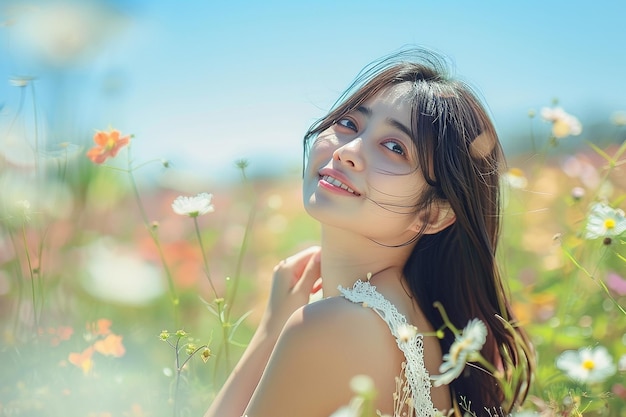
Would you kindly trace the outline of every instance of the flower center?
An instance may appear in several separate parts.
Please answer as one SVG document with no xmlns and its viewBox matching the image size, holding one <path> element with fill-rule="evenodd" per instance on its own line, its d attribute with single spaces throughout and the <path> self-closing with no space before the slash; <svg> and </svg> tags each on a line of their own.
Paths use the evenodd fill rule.
<svg viewBox="0 0 626 417">
<path fill-rule="evenodd" d="M 582 367 L 586 370 L 592 371 L 595 367 L 595 364 L 593 360 L 587 359 L 582 362 Z"/>
<path fill-rule="evenodd" d="M 561 119 L 557 119 L 559 120 L 554 121 L 552 128 L 553 135 L 557 138 L 562 138 L 568 136 L 570 133 L 570 128 L 569 124 L 565 121 Z"/>
<path fill-rule="evenodd" d="M 611 218 L 606 218 L 604 222 L 604 225 L 606 229 L 613 229 L 615 226 L 615 220 Z"/>
<path fill-rule="evenodd" d="M 116 143 L 115 139 L 111 138 L 109 138 L 106 144 L 106 149 L 109 150 L 113 149 L 115 147 Z"/>
<path fill-rule="evenodd" d="M 459 343 L 454 343 L 450 350 L 449 355 L 450 353 L 451 362 L 456 363 L 461 359 L 461 354 L 465 352 L 472 344 L 473 342 L 472 338 L 468 337 L 457 342 Z"/>
</svg>

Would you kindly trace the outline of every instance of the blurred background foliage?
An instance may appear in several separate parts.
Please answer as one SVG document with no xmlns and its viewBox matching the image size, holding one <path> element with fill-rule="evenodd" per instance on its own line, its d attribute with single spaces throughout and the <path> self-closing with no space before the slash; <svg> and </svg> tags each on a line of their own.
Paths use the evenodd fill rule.
<svg viewBox="0 0 626 417">
<path fill-rule="evenodd" d="M 6 76 L 0 102 L 0 416 L 136 416 L 200 415 L 207 407 L 258 323 L 269 289 L 272 268 L 279 259 L 318 241 L 317 225 L 301 209 L 299 138 L 309 121 L 285 122 L 287 112 L 272 114 L 269 129 L 254 119 L 245 121 L 267 136 L 247 136 L 233 128 L 209 135 L 183 117 L 168 119 L 165 129 L 159 113 L 140 117 L 125 95 L 133 87 L 126 72 L 105 64 L 116 60 L 126 41 L 137 35 L 135 16 L 143 11 L 141 2 L 0 2 L 3 48 L 0 66 Z M 614 209 L 625 208 L 624 142 L 626 137 L 624 106 L 579 114 L 582 134 L 554 135 L 554 122 L 528 107 L 502 119 L 516 121 L 500 127 L 508 158 L 505 178 L 504 225 L 499 256 L 513 298 L 515 311 L 536 345 L 538 361 L 537 377 L 525 409 L 544 416 L 593 415 L 626 416 L 626 253 L 623 234 L 595 239 L 584 238 L 593 202 L 605 201 Z M 564 351 L 606 347 L 614 370 L 598 381 L 575 380 L 555 364 Z M 196 218 L 213 282 L 223 301 L 217 301 L 210 287 L 193 219 L 173 213 L 171 205 L 176 196 L 212 192 L 215 211 Z M 135 135 L 117 156 L 98 166 L 85 157 L 95 131 L 113 128 Z M 199 114 L 235 112 L 227 121 L 239 129 L 241 90 L 206 107 L 181 93 L 181 98 L 148 95 L 142 99 L 174 108 L 182 99 Z M 185 70 L 160 78 L 143 68 L 149 86 L 170 93 L 185 84 Z M 288 79 L 285 85 L 272 84 L 280 107 L 296 107 L 280 91 L 291 88 Z M 554 108 L 560 105 L 544 95 L 533 98 L 535 107 Z M 347 81 L 364 62 L 349 62 L 341 74 Z M 251 155 L 249 168 L 237 167 L 229 146 L 242 158 Z M 192 47 L 189 62 L 202 54 Z M 497 98 L 494 114 L 506 103 Z M 311 101 L 327 103 L 310 91 Z M 372 48 L 388 51 L 390 43 Z M 242 89 L 254 94 L 254 85 Z M 284 146 L 284 134 L 293 144 Z"/>
</svg>

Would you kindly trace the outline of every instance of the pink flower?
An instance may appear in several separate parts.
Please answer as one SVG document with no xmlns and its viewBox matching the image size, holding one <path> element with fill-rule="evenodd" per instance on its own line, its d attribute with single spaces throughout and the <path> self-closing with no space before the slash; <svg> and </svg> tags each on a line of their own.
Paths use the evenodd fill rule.
<svg viewBox="0 0 626 417">
<path fill-rule="evenodd" d="M 620 296 L 626 295 L 626 279 L 623 278 L 616 273 L 612 272 L 607 274 L 605 284 L 606 282 L 607 287 L 613 291 Z"/>
</svg>

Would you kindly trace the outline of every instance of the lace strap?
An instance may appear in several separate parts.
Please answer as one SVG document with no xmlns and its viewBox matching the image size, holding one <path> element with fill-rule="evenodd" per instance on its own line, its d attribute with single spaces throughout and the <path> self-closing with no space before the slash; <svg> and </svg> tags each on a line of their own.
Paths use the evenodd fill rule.
<svg viewBox="0 0 626 417">
<path fill-rule="evenodd" d="M 396 307 L 379 292 L 377 291 L 375 286 L 371 285 L 369 281 L 364 281 L 358 280 L 351 289 L 347 289 L 340 286 L 338 288 L 343 297 L 355 303 L 362 303 L 363 307 L 368 307 L 374 310 L 388 325 L 392 334 L 397 339 L 401 339 L 406 342 L 406 333 L 404 330 L 409 324 L 405 316 L 399 312 Z"/>
<path fill-rule="evenodd" d="M 430 395 L 431 383 L 429 375 L 424 364 L 424 354 L 423 335 L 417 331 L 416 327 L 409 324 L 405 316 L 399 312 L 395 306 L 375 289 L 377 288 L 368 281 L 357 280 L 352 288 L 347 289 L 340 286 L 338 288 L 342 296 L 348 300 L 370 308 L 374 311 L 386 322 L 400 349 L 404 354 L 406 361 L 404 373 L 411 390 L 411 415 L 422 416 L 433 416 L 436 411 Z"/>
</svg>

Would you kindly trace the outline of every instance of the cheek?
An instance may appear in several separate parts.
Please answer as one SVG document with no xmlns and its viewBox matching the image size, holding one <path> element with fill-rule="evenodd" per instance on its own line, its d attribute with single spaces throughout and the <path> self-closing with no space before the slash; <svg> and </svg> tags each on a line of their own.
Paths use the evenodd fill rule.
<svg viewBox="0 0 626 417">
<path fill-rule="evenodd" d="M 308 151 L 308 155 L 306 163 L 306 173 L 311 169 L 316 170 L 320 168 L 332 159 L 335 149 L 337 149 L 336 138 L 331 135 L 321 135 L 313 141 Z"/>
<path fill-rule="evenodd" d="M 336 136 L 332 130 L 326 130 L 318 135 L 314 140 L 311 145 L 310 151 L 311 153 L 315 152 L 319 153 L 330 152 L 334 151 L 337 147 L 338 141 Z"/>
<path fill-rule="evenodd" d="M 402 210 L 403 214 L 406 211 L 412 211 L 417 205 L 423 190 L 424 182 L 421 176 L 414 173 L 409 175 L 399 175 L 378 173 L 370 178 L 369 185 L 372 192 L 371 197 L 377 202 L 383 204 L 389 204 L 398 207 L 402 207 L 407 210 Z"/>
</svg>

